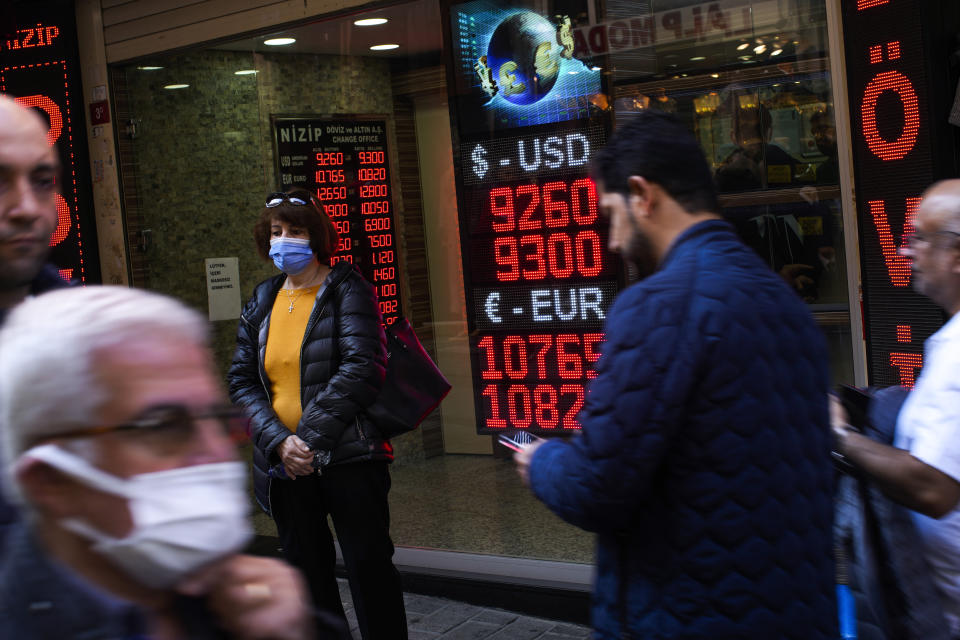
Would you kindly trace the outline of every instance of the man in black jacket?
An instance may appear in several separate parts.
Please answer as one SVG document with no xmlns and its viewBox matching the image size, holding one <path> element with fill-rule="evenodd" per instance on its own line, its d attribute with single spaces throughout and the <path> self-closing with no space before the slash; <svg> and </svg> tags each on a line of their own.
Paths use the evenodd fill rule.
<svg viewBox="0 0 960 640">
<path fill-rule="evenodd" d="M 49 242 L 57 223 L 56 199 L 60 169 L 56 149 L 47 142 L 47 126 L 37 114 L 21 106 L 12 98 L 0 94 L 0 326 L 10 309 L 28 296 L 66 285 L 53 266 L 45 265 L 49 251 Z M 0 550 L 3 546 L 9 525 L 16 520 L 16 511 L 0 493 Z"/>
</svg>

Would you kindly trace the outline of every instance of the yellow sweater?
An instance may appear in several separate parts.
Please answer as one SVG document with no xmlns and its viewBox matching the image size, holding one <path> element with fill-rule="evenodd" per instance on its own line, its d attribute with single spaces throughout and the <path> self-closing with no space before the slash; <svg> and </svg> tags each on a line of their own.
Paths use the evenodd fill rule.
<svg viewBox="0 0 960 640">
<path fill-rule="evenodd" d="M 281 422 L 289 429 L 295 432 L 302 414 L 300 387 L 300 352 L 306 328 L 320 285 L 308 288 L 293 290 L 279 290 L 273 306 L 265 351 L 264 368 L 271 385 L 273 407 Z"/>
</svg>

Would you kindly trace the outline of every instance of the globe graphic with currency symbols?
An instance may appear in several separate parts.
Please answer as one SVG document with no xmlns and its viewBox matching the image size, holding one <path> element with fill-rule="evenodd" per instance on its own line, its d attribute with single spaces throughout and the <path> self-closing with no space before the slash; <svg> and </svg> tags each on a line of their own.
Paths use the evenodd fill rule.
<svg viewBox="0 0 960 640">
<path fill-rule="evenodd" d="M 547 95 L 556 83 L 559 73 L 562 47 L 556 42 L 556 27 L 547 19 L 529 10 L 513 15 L 501 22 L 494 31 L 489 42 L 487 53 L 487 63 L 491 70 L 500 96 L 517 105 L 528 105 L 536 103 Z"/>
</svg>

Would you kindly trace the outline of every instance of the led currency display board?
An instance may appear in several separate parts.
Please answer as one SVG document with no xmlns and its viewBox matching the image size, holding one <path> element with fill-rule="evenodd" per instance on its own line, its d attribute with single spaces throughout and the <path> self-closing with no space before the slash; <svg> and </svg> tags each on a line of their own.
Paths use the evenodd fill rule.
<svg viewBox="0 0 960 640">
<path fill-rule="evenodd" d="M 62 167 L 57 202 L 58 222 L 51 239 L 51 261 L 58 266 L 63 277 L 88 282 L 100 281 L 85 131 L 83 99 L 79 76 L 79 67 L 72 2 L 62 2 L 60 10 L 53 10 L 49 4 L 19 3 L 4 8 L 0 14 L 0 93 L 11 95 L 22 105 L 35 109 L 49 125 L 47 143 L 56 146 Z"/>
<path fill-rule="evenodd" d="M 847 74 L 850 94 L 855 175 L 863 275 L 864 323 L 868 344 L 870 384 L 881 386 L 901 384 L 911 387 L 923 363 L 923 342 L 943 323 L 943 313 L 930 300 L 912 289 L 911 260 L 898 252 L 913 229 L 913 222 L 923 190 L 934 180 L 933 148 L 936 138 L 930 113 L 930 95 L 920 10 L 914 0 L 857 0 L 843 3 Z"/>
<path fill-rule="evenodd" d="M 552 12 L 538 13 L 518 5 L 473 2 L 446 7 L 454 54 L 449 69 L 451 78 L 458 205 L 476 415 L 477 433 L 495 433 L 511 427 L 548 435 L 574 432 L 579 426 L 575 418 L 585 401 L 587 384 L 600 353 L 605 315 L 620 286 L 620 261 L 607 251 L 608 229 L 599 209 L 597 189 L 587 173 L 590 157 L 606 140 L 607 120 L 590 99 L 601 91 L 600 72 L 572 57 L 573 42 L 567 38 L 578 17 Z"/>
<path fill-rule="evenodd" d="M 346 261 L 357 265 L 365 277 L 375 285 L 384 322 L 391 325 L 401 314 L 394 212 L 389 164 L 387 120 L 355 117 L 328 118 L 272 116 L 278 176 L 282 189 L 301 187 L 313 192 L 323 210 L 332 220 L 340 235 L 338 250 L 330 264 Z"/>
</svg>

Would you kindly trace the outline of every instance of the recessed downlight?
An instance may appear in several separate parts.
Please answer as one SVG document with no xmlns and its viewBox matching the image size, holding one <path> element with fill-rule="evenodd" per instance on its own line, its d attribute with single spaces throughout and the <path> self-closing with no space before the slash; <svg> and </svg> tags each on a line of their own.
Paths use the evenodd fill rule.
<svg viewBox="0 0 960 640">
<path fill-rule="evenodd" d="M 296 42 L 296 39 L 291 37 L 280 37 L 276 38 L 271 38 L 264 41 L 264 44 L 270 46 L 283 46 L 292 44 Z"/>
<path fill-rule="evenodd" d="M 172 90 L 188 88 L 191 85 L 187 84 L 168 84 L 170 85 L 166 85 L 162 88 L 169 90 Z"/>
<path fill-rule="evenodd" d="M 401 45 L 395 44 L 380 44 L 378 45 L 374 45 L 370 47 L 370 50 L 377 51 L 381 51 L 397 49 Z"/>
<path fill-rule="evenodd" d="M 239 70 L 234 72 L 234 75 L 242 76 L 249 75 L 254 75 L 258 72 L 257 71 L 256 69 L 242 69 L 244 70 Z"/>
<path fill-rule="evenodd" d="M 165 68 L 161 66 L 138 66 L 137 68 L 138 70 L 149 71 L 159 70 Z"/>
<path fill-rule="evenodd" d="M 595 72 L 603 70 L 602 69 L 602 67 L 595 65 L 590 68 L 590 70 Z"/>
<path fill-rule="evenodd" d="M 356 26 L 364 27 L 369 26 L 376 26 L 384 24 L 388 22 L 388 19 L 384 18 L 367 18 L 363 19 L 355 20 L 353 24 Z"/>
<path fill-rule="evenodd" d="M 745 42 L 744 42 L 739 45 L 738 46 L 736 50 L 741 51 L 749 47 L 751 43 Z"/>
<path fill-rule="evenodd" d="M 688 59 L 692 62 L 697 62 L 706 60 L 706 56 L 695 56 Z"/>
<path fill-rule="evenodd" d="M 770 54 L 771 57 L 777 56 L 781 54 L 782 53 L 782 49 L 778 49 L 780 48 L 773 50 Z"/>
<path fill-rule="evenodd" d="M 767 48 L 765 44 L 761 44 L 753 48 L 754 53 L 758 54 L 758 55 L 763 53 Z"/>
</svg>

